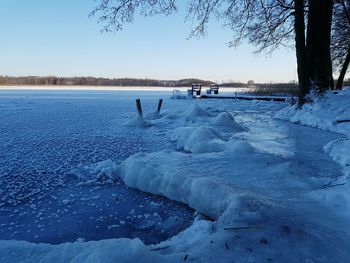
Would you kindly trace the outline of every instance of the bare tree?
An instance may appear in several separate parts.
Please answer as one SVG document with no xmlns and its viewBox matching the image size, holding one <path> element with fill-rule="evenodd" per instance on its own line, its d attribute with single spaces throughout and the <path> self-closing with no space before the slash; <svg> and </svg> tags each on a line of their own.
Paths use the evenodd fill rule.
<svg viewBox="0 0 350 263">
<path fill-rule="evenodd" d="M 336 0 L 334 10 L 334 16 L 332 44 L 331 49 L 335 68 L 339 69 L 340 73 L 337 82 L 336 88 L 341 90 L 343 83 L 350 61 L 350 0 Z"/>
<path fill-rule="evenodd" d="M 320 94 L 330 87 L 333 87 L 332 69 L 332 65 L 330 51 L 331 30 L 332 16 L 333 0 L 309 0 L 307 35 L 307 49 L 309 64 L 309 72 L 310 78 L 318 88 Z"/>
<path fill-rule="evenodd" d="M 293 39 L 293 13 L 294 7 L 293 0 L 262 0 L 258 1 L 248 0 L 243 1 L 233 0 L 188 0 L 187 8 L 188 12 L 187 19 L 196 21 L 196 25 L 190 33 L 191 37 L 204 36 L 207 32 L 207 26 L 211 19 L 215 19 L 219 20 L 234 33 L 230 46 L 235 46 L 241 43 L 242 39 L 248 39 L 252 44 L 256 45 L 259 51 L 272 51 L 280 45 L 290 45 L 290 40 Z M 123 25 L 127 23 L 132 23 L 136 12 L 144 16 L 160 14 L 169 15 L 177 11 L 176 0 L 96 0 L 100 3 L 90 14 L 90 16 L 98 15 L 98 22 L 103 24 L 102 31 L 118 31 L 123 29 Z"/>
<path fill-rule="evenodd" d="M 305 12 L 304 1 L 302 0 L 295 0 L 295 17 L 294 24 L 295 36 L 295 40 L 297 63 L 298 78 L 299 94 L 299 106 L 302 106 L 304 103 L 306 94 L 308 94 L 310 90 L 309 73 L 307 50 L 305 42 L 305 23 L 304 16 Z"/>
<path fill-rule="evenodd" d="M 256 1 L 250 0 L 188 0 L 188 11 L 187 18 L 196 21 L 196 25 L 190 33 L 190 36 L 201 36 L 206 34 L 208 23 L 213 19 L 219 20 L 234 33 L 230 45 L 235 46 L 241 43 L 244 38 L 257 47 L 257 52 L 271 52 L 281 46 L 291 46 L 294 37 L 298 68 L 298 75 L 300 94 L 300 101 L 302 105 L 304 96 L 308 93 L 310 88 L 309 79 L 313 80 L 320 85 L 322 91 L 331 84 L 330 78 L 332 70 L 328 44 L 329 44 L 330 28 L 328 35 L 332 14 L 332 0 L 260 0 Z M 145 16 L 157 14 L 169 15 L 177 11 L 176 0 L 97 0 L 100 4 L 92 11 L 91 15 L 99 15 L 99 22 L 104 23 L 103 30 L 108 31 L 121 30 L 125 23 L 132 23 L 136 11 Z M 305 15 L 310 11 L 306 2 L 310 4 L 311 13 L 308 17 L 309 20 L 307 34 L 313 37 L 305 37 Z M 320 25 L 310 19 L 316 16 L 322 17 L 324 21 Z M 319 1 L 323 3 L 321 9 L 314 4 Z M 315 47 L 319 51 L 315 53 L 311 52 Z M 320 41 L 325 41 L 325 45 L 319 45 Z M 311 45 L 308 49 L 306 45 L 307 41 Z M 327 81 L 323 74 L 327 74 Z M 331 11 L 328 15 L 329 6 Z M 319 55 L 324 56 L 319 59 Z M 321 61 L 321 65 L 316 64 Z"/>
<path fill-rule="evenodd" d="M 124 24 L 133 22 L 134 16 L 136 11 L 139 10 L 141 15 L 146 16 L 151 16 L 160 14 L 169 15 L 177 11 L 176 5 L 175 4 L 176 0 L 96 0 L 100 3 L 95 8 L 90 14 L 91 17 L 99 13 L 99 22 L 104 24 L 102 31 L 109 32 L 122 30 Z"/>
</svg>

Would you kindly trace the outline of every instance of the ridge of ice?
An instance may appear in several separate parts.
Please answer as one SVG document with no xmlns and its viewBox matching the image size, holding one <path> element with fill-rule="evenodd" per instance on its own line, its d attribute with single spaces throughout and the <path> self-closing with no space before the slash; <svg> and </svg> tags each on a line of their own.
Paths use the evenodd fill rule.
<svg viewBox="0 0 350 263">
<path fill-rule="evenodd" d="M 207 119 L 208 117 L 212 117 L 212 114 L 208 112 L 208 111 L 201 107 L 196 103 L 195 103 L 187 109 L 184 113 L 183 118 L 187 121 L 197 121 L 203 119 Z"/>
<path fill-rule="evenodd" d="M 220 112 L 211 123 L 213 126 L 217 126 L 230 129 L 231 130 L 237 132 L 245 131 L 246 129 L 244 128 L 239 124 L 235 121 L 234 117 L 231 113 L 227 112 Z"/>
<path fill-rule="evenodd" d="M 182 149 L 189 152 L 195 153 L 218 152 L 225 150 L 224 142 L 217 131 L 210 127 L 206 126 L 201 126 L 199 127 L 180 127 L 175 129 L 170 139 L 177 142 L 177 149 Z"/>
</svg>

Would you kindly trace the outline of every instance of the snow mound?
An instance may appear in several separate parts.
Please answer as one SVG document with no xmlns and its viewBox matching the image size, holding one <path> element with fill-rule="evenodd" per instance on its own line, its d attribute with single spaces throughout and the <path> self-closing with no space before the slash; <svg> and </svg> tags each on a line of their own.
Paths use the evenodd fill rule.
<svg viewBox="0 0 350 263">
<path fill-rule="evenodd" d="M 249 154 L 254 153 L 255 151 L 254 147 L 250 144 L 246 142 L 242 141 L 235 140 L 231 140 L 226 144 L 226 148 L 225 151 L 227 152 L 231 152 Z"/>
<path fill-rule="evenodd" d="M 153 125 L 152 122 L 148 121 L 145 120 L 142 116 L 138 115 L 137 117 L 130 120 L 127 124 L 127 126 L 143 128 L 145 128 L 149 127 Z"/>
<path fill-rule="evenodd" d="M 341 139 L 329 142 L 328 144 L 323 147 L 324 151 L 330 155 L 334 161 L 340 164 L 344 167 L 344 171 L 345 175 L 349 177 L 350 175 L 350 139 L 348 138 L 343 138 Z"/>
<path fill-rule="evenodd" d="M 228 152 L 232 152 L 251 153 L 255 151 L 252 145 L 246 142 L 234 139 L 227 141 L 222 137 L 218 131 L 211 127 L 207 126 L 201 126 L 197 127 L 180 127 L 175 129 L 171 137 L 171 140 L 177 142 L 177 150 L 184 150 L 195 154 L 202 153 L 209 153 L 226 151 Z"/>
<path fill-rule="evenodd" d="M 163 194 L 167 193 L 172 200 L 180 201 L 186 203 L 187 198 L 191 190 L 191 184 L 193 180 L 190 178 L 186 178 L 179 174 L 175 175 L 171 173 L 173 167 L 167 167 L 170 169 L 163 171 L 164 166 L 160 166 L 159 161 L 163 160 L 168 163 L 170 159 L 177 160 L 184 158 L 185 154 L 176 152 L 162 151 L 162 152 L 146 154 L 144 153 L 138 153 L 130 157 L 126 160 L 122 162 L 118 169 L 118 173 L 127 185 L 131 187 L 136 188 L 142 191 L 146 191 L 155 194 Z M 149 160 L 154 159 L 153 162 Z"/>
<path fill-rule="evenodd" d="M 350 135 L 350 122 L 337 122 L 343 120 L 350 120 L 350 110 L 349 106 L 350 96 L 350 88 L 337 92 L 336 94 L 330 91 L 320 98 L 316 98 L 313 103 L 308 103 L 303 106 L 302 109 L 298 109 L 297 105 L 290 106 L 283 109 L 275 114 L 275 118 L 280 119 L 287 120 L 293 123 L 297 123 L 308 126 L 345 134 Z"/>
<path fill-rule="evenodd" d="M 72 173 L 76 175 L 79 179 L 81 181 L 80 185 L 100 185 L 113 184 L 115 181 L 117 177 L 117 166 L 110 160 L 106 160 L 93 164 L 85 165 L 72 170 Z"/>
<path fill-rule="evenodd" d="M 214 126 L 218 126 L 224 128 L 230 129 L 230 130 L 238 132 L 245 131 L 245 129 L 239 124 L 235 121 L 234 117 L 231 113 L 227 112 L 223 112 L 219 114 L 215 117 L 215 119 L 210 123 Z"/>
<path fill-rule="evenodd" d="M 196 153 L 219 152 L 224 150 L 225 148 L 224 142 L 217 131 L 210 127 L 206 126 L 202 126 L 198 127 L 181 127 L 174 130 L 171 140 L 177 142 L 177 148 L 182 149 L 189 152 Z"/>
<path fill-rule="evenodd" d="M 206 119 L 213 116 L 213 115 L 206 110 L 202 108 L 196 103 L 194 104 L 184 112 L 184 116 L 183 118 L 187 121 L 196 121 Z"/>
<path fill-rule="evenodd" d="M 175 253 L 177 252 L 186 251 L 190 247 L 198 246 L 205 240 L 214 232 L 213 227 L 213 223 L 209 221 L 205 220 L 197 220 L 193 225 L 186 229 L 182 232 L 166 241 L 160 243 L 151 247 L 154 249 L 165 247 L 171 247 L 176 249 L 171 252 Z"/>
<path fill-rule="evenodd" d="M 107 240 L 83 242 L 66 243 L 58 245 L 42 244 L 35 244 L 23 241 L 18 241 L 14 240 L 8 241 L 0 241 L 0 254 L 1 262 L 5 263 L 16 262 L 58 262 L 89 262 L 93 263 L 98 262 L 139 262 L 140 258 L 142 258 L 142 262 L 160 262 L 165 259 L 156 253 L 151 251 L 138 239 L 113 239 L 111 240 Z"/>
<path fill-rule="evenodd" d="M 178 152 L 165 151 L 146 154 L 142 153 L 136 154 L 123 161 L 119 167 L 118 172 L 120 176 L 128 186 L 134 188 L 151 193 L 165 196 L 173 200 L 188 204 L 189 206 L 206 215 L 214 219 L 219 218 L 226 209 L 231 206 L 240 206 L 244 199 L 264 200 L 264 198 L 256 195 L 248 190 L 242 190 L 234 188 L 228 181 L 232 175 L 222 175 L 196 168 L 203 159 L 198 159 L 193 156 Z M 235 158 L 235 156 L 242 156 L 241 152 L 231 153 L 230 158 Z M 190 166 L 193 161 L 193 172 Z M 169 164 L 175 160 L 174 166 Z M 178 169 L 183 166 L 183 170 Z M 202 157 L 206 160 L 206 157 Z"/>
</svg>

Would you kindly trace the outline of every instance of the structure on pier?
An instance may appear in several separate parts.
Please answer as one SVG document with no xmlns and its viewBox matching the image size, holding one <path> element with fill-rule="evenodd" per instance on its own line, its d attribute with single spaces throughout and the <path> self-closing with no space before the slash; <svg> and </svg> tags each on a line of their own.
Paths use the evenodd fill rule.
<svg viewBox="0 0 350 263">
<path fill-rule="evenodd" d="M 191 88 L 187 90 L 188 94 L 188 97 L 197 98 L 195 97 L 200 97 L 201 95 L 202 84 L 193 84 Z"/>
<path fill-rule="evenodd" d="M 206 94 L 213 94 L 211 93 L 218 94 L 219 92 L 219 85 L 217 84 L 211 84 L 209 88 L 208 90 L 207 88 Z"/>
</svg>

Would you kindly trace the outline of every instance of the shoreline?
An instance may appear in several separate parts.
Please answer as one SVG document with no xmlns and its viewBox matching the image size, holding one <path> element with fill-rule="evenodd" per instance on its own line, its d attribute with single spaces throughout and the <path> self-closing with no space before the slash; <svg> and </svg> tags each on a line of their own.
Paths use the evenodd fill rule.
<svg viewBox="0 0 350 263">
<path fill-rule="evenodd" d="M 0 91 L 3 90 L 45 90 L 49 91 L 50 90 L 54 91 L 57 90 L 61 91 L 63 90 L 72 91 L 76 90 L 77 91 L 164 91 L 171 92 L 174 90 L 179 90 L 182 92 L 187 92 L 188 87 L 163 87 L 141 86 L 89 86 L 71 85 L 73 86 L 65 85 L 59 85 L 55 86 L 45 85 L 3 85 L 5 86 L 0 85 Z M 248 88 L 227 88 L 225 87 L 220 89 L 221 92 L 239 92 L 246 91 Z"/>
<path fill-rule="evenodd" d="M 112 90 L 121 91 L 157 91 L 162 90 L 167 91 L 171 91 L 176 88 L 162 87 L 155 87 L 133 86 L 98 86 L 64 85 L 53 85 L 55 86 L 47 85 L 7 85 L 1 86 L 0 84 L 0 90 L 94 90 L 99 91 L 97 90 L 106 91 Z M 186 89 L 186 87 L 180 87 L 182 88 L 177 88 L 180 89 Z"/>
</svg>

